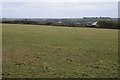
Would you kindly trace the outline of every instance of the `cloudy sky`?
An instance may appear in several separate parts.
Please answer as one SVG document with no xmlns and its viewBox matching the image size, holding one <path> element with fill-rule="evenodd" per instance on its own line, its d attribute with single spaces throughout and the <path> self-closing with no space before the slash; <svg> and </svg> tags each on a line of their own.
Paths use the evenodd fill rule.
<svg viewBox="0 0 120 80">
<path fill-rule="evenodd" d="M 106 17 L 104 16 L 111 17 L 116 17 L 114 18 L 118 17 L 118 3 L 117 1 L 115 2 L 109 0 L 109 2 L 104 0 L 105 1 L 99 2 L 91 1 L 87 2 L 75 0 L 76 1 L 69 1 L 71 0 L 67 1 L 63 0 L 59 1 L 51 0 L 53 1 L 44 1 L 42 0 L 38 2 L 33 2 L 33 0 L 29 1 L 28 3 L 28 1 L 24 2 L 20 1 L 22 2 L 12 2 L 8 1 L 10 2 L 5 1 L 7 2 L 2 2 L 2 17 L 9 18 L 78 18 L 88 16 L 94 17 L 98 16 L 97 17 L 101 16 Z"/>
</svg>

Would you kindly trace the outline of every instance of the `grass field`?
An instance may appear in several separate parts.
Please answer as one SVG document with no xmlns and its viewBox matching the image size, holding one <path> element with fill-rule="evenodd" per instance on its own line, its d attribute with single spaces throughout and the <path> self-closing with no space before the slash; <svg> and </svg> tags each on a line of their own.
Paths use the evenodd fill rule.
<svg viewBox="0 0 120 80">
<path fill-rule="evenodd" d="M 117 67 L 118 65 L 118 34 L 118 30 L 103 29 L 87 28 L 83 28 L 63 27 L 49 26 L 37 25 L 33 25 L 13 24 L 3 24 L 2 30 L 3 32 L 2 41 L 3 39 L 3 44 L 2 48 L 3 52 L 3 71 L 2 76 L 6 78 L 14 77 L 19 78 L 32 78 L 30 77 L 39 78 L 70 78 L 68 77 L 77 78 L 93 78 L 91 77 L 98 78 L 105 78 L 112 77 L 110 78 L 118 77 Z"/>
</svg>

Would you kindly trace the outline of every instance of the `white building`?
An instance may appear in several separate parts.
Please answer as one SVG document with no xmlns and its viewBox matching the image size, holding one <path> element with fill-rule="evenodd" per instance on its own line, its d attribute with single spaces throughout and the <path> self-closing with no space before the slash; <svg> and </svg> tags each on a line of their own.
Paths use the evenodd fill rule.
<svg viewBox="0 0 120 80">
<path fill-rule="evenodd" d="M 98 21 L 97 23 L 97 21 L 93 23 L 92 26 L 97 26 Z"/>
</svg>

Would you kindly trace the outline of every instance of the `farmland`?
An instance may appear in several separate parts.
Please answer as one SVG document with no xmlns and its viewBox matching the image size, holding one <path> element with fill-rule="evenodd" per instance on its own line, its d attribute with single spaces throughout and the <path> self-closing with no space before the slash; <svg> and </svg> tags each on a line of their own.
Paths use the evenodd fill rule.
<svg viewBox="0 0 120 80">
<path fill-rule="evenodd" d="M 14 24 L 13 24 L 3 24 L 2 29 L 2 38 L 3 42 L 2 49 L 2 62 L 3 68 L 2 72 L 2 76 L 6 78 L 33 78 L 31 77 L 38 78 L 59 78 L 57 77 L 64 78 L 70 78 L 68 77 L 77 78 L 105 78 L 112 77 L 110 78 L 118 77 L 117 69 L 118 63 L 118 30 L 110 29 L 83 28 L 71 27 L 59 27 L 55 26 L 37 25 Z"/>
</svg>

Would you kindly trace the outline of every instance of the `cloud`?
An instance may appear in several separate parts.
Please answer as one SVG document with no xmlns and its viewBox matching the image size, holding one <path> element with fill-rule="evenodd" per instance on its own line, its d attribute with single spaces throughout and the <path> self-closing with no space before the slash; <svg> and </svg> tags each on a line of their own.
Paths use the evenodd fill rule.
<svg viewBox="0 0 120 80">
<path fill-rule="evenodd" d="M 32 2 L 10 2 L 6 3 L 7 2 L 3 3 L 3 17 L 44 17 L 42 18 L 51 17 L 55 17 L 59 18 L 64 17 L 76 17 L 93 16 L 104 16 L 117 17 L 118 14 L 117 14 L 118 9 L 117 2 L 60 2 L 62 3 L 54 2 L 38 2 L 40 3 Z"/>
<path fill-rule="evenodd" d="M 4 0 L 1 2 L 118 2 L 120 0 Z"/>
</svg>

